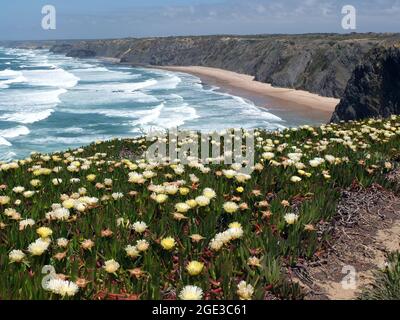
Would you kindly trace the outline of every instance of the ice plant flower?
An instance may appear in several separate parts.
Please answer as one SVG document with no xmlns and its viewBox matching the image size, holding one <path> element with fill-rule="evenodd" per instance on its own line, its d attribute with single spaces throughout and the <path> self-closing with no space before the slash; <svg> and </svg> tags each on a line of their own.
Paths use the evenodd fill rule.
<svg viewBox="0 0 400 320">
<path fill-rule="evenodd" d="M 196 286 L 190 285 L 188 285 L 184 287 L 179 294 L 179 298 L 182 300 L 201 300 L 203 296 L 203 290 L 200 288 Z"/>
<path fill-rule="evenodd" d="M 70 297 L 74 296 L 77 292 L 78 292 L 79 288 L 75 283 L 67 280 L 65 280 L 54 278 L 49 281 L 46 286 L 46 290 L 50 291 L 55 294 L 57 294 L 63 297 L 67 296 Z"/>
<path fill-rule="evenodd" d="M 164 203 L 166 200 L 167 202 L 168 196 L 164 194 L 159 194 L 155 196 L 155 201 L 160 204 Z"/>
<path fill-rule="evenodd" d="M 289 213 L 285 215 L 284 218 L 287 224 L 291 225 L 297 222 L 299 217 L 297 214 L 291 213 Z"/>
<path fill-rule="evenodd" d="M 105 263 L 103 267 L 106 272 L 109 273 L 114 273 L 120 268 L 120 264 L 113 259 L 105 261 Z"/>
<path fill-rule="evenodd" d="M 169 237 L 162 239 L 160 243 L 162 247 L 166 250 L 171 250 L 175 247 L 176 243 L 174 238 L 170 237 Z"/>
<path fill-rule="evenodd" d="M 136 247 L 140 252 L 144 252 L 145 251 L 149 248 L 149 244 L 147 240 L 141 239 L 143 240 L 138 240 L 136 243 Z"/>
<path fill-rule="evenodd" d="M 225 203 L 224 203 L 223 207 L 224 211 L 231 214 L 236 212 L 239 208 L 239 206 L 234 202 L 227 202 Z"/>
<path fill-rule="evenodd" d="M 23 261 L 26 255 L 20 250 L 12 250 L 9 254 L 9 259 L 11 263 L 19 263 Z"/>
<path fill-rule="evenodd" d="M 196 261 L 190 261 L 186 267 L 186 269 L 190 275 L 194 276 L 199 275 L 202 271 L 204 267 L 204 263 Z"/>
<path fill-rule="evenodd" d="M 302 181 L 302 179 L 300 177 L 296 176 L 292 176 L 290 179 L 291 182 L 296 183 Z"/>
<path fill-rule="evenodd" d="M 128 256 L 132 258 L 135 258 L 139 256 L 140 254 L 140 253 L 136 246 L 129 245 L 125 247 L 125 252 L 126 250 L 127 256 Z"/>
<path fill-rule="evenodd" d="M 92 182 L 96 179 L 96 175 L 92 174 L 90 174 L 86 176 L 87 181 Z"/>
<path fill-rule="evenodd" d="M 57 241 L 57 245 L 62 248 L 64 248 L 68 246 L 69 241 L 65 238 L 58 238 Z"/>
<path fill-rule="evenodd" d="M 0 196 L 0 205 L 5 205 L 9 203 L 10 201 L 10 197 L 6 196 Z"/>
<path fill-rule="evenodd" d="M 214 190 L 210 188 L 205 188 L 203 191 L 203 196 L 208 197 L 206 198 L 212 199 L 216 197 L 216 194 Z"/>
<path fill-rule="evenodd" d="M 50 228 L 46 227 L 41 227 L 36 230 L 36 231 L 39 236 L 43 239 L 47 238 L 51 236 L 53 232 Z"/>
<path fill-rule="evenodd" d="M 252 296 L 254 293 L 254 288 L 249 284 L 242 280 L 238 285 L 237 288 L 237 293 L 241 301 L 242 300 L 251 300 Z"/>
<path fill-rule="evenodd" d="M 142 221 L 139 221 L 132 224 L 132 229 L 136 232 L 140 234 L 144 232 L 145 232 L 148 227 L 146 223 Z"/>
<path fill-rule="evenodd" d="M 89 239 L 84 240 L 81 244 L 81 246 L 84 250 L 88 250 L 90 251 L 94 245 L 95 245 L 93 241 Z"/>
<path fill-rule="evenodd" d="M 205 196 L 199 196 L 195 198 L 195 200 L 198 206 L 203 207 L 208 206 L 210 203 L 210 198 L 209 198 Z"/>
<path fill-rule="evenodd" d="M 187 204 L 185 203 L 177 203 L 175 206 L 176 211 L 180 213 L 185 213 L 190 209 L 192 208 Z"/>
<path fill-rule="evenodd" d="M 44 240 L 46 239 L 39 238 L 34 242 L 29 245 L 28 248 L 29 253 L 34 256 L 40 256 L 47 250 L 50 243 L 51 242 Z"/>
</svg>

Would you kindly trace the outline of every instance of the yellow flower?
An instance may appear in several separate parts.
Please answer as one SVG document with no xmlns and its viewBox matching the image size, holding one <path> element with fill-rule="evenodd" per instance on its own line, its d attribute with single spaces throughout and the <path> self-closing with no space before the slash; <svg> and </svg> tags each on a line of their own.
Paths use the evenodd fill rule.
<svg viewBox="0 0 400 320">
<path fill-rule="evenodd" d="M 66 199 L 68 200 L 63 201 L 62 206 L 67 209 L 69 209 L 73 208 L 75 204 L 75 200 L 71 199 Z"/>
<path fill-rule="evenodd" d="M 190 275 L 194 276 L 199 275 L 202 271 L 204 267 L 204 263 L 196 261 L 190 261 L 186 267 L 186 269 Z"/>
<path fill-rule="evenodd" d="M 242 225 L 238 222 L 233 222 L 229 224 L 228 227 L 231 228 L 242 228 Z"/>
<path fill-rule="evenodd" d="M 175 247 L 176 243 L 174 238 L 170 237 L 168 237 L 161 240 L 161 246 L 166 250 L 171 250 Z"/>
<path fill-rule="evenodd" d="M 179 190 L 180 194 L 184 196 L 188 194 L 190 191 L 190 189 L 186 187 L 181 187 Z"/>
<path fill-rule="evenodd" d="M 197 204 L 196 200 L 192 199 L 188 200 L 185 202 L 185 203 L 189 205 L 191 208 L 195 208 L 197 205 Z"/>
<path fill-rule="evenodd" d="M 94 181 L 96 179 L 96 175 L 92 174 L 88 174 L 90 175 L 87 175 L 86 179 L 90 182 Z"/>
<path fill-rule="evenodd" d="M 160 204 L 164 203 L 166 200 L 167 202 L 168 196 L 164 194 L 159 194 L 155 196 L 155 201 Z"/>
<path fill-rule="evenodd" d="M 236 188 L 236 191 L 240 193 L 241 193 L 245 190 L 244 189 L 243 187 L 240 187 Z"/>
<path fill-rule="evenodd" d="M 36 231 L 39 236 L 44 239 L 47 238 L 52 235 L 53 231 L 50 228 L 46 227 L 41 227 L 36 230 Z"/>
</svg>

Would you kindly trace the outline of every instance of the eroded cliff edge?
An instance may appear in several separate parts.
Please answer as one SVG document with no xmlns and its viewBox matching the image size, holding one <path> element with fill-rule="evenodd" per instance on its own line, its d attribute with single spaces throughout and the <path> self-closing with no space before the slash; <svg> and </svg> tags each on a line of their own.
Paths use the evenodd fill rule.
<svg viewBox="0 0 400 320">
<path fill-rule="evenodd" d="M 306 90 L 323 96 L 339 98 L 343 95 L 348 81 L 357 65 L 363 62 L 363 58 L 370 50 L 396 38 L 397 34 L 351 34 L 347 35 L 327 34 L 310 34 L 308 35 L 272 35 L 250 36 L 212 36 L 155 38 L 106 40 L 93 40 L 64 43 L 58 43 L 51 48 L 52 52 L 61 53 L 75 57 L 107 57 L 118 58 L 123 62 L 135 65 L 148 65 L 161 66 L 176 65 L 185 66 L 194 65 L 220 68 L 254 76 L 257 81 L 270 83 L 274 86 Z"/>
<path fill-rule="evenodd" d="M 373 117 L 387 117 L 393 114 L 400 114 L 400 45 L 393 46 L 374 48 L 366 56 L 363 62 L 356 67 L 348 83 L 343 96 L 332 117 L 331 121 L 336 122 L 343 120 L 356 120 Z"/>
</svg>

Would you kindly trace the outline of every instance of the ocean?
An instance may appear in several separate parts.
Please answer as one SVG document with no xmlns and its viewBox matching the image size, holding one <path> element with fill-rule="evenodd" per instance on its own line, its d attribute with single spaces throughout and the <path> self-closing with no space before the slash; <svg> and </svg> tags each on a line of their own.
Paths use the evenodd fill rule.
<svg viewBox="0 0 400 320">
<path fill-rule="evenodd" d="M 191 75 L 154 69 L 138 68 L 104 62 L 94 59 L 77 59 L 51 53 L 47 50 L 12 49 L 0 47 L 0 161 L 24 158 L 34 151 L 44 153 L 65 150 L 85 145 L 97 140 L 103 140 L 118 137 L 134 137 L 148 131 L 175 127 L 207 131 L 229 128 L 253 128 L 260 127 L 273 130 L 299 124 L 281 118 L 243 98 L 222 92 L 216 87 L 203 84 L 199 78 Z"/>
</svg>

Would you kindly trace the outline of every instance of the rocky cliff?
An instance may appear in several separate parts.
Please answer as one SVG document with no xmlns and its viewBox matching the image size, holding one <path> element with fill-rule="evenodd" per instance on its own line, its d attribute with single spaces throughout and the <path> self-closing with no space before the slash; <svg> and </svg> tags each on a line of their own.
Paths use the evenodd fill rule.
<svg viewBox="0 0 400 320">
<path fill-rule="evenodd" d="M 356 120 L 371 117 L 387 117 L 393 114 L 400 114 L 400 46 L 385 47 L 375 48 L 365 57 L 364 62 L 356 67 L 348 83 L 343 96 L 332 117 L 332 122 L 337 122 L 341 120 Z"/>
<path fill-rule="evenodd" d="M 99 56 L 117 58 L 124 62 L 136 65 L 180 65 L 184 66 L 193 65 L 221 68 L 254 76 L 257 81 L 270 83 L 274 86 L 301 89 L 325 96 L 338 98 L 343 95 L 347 83 L 355 67 L 363 61 L 363 57 L 372 49 L 397 36 L 393 34 L 352 34 L 348 35 L 326 34 L 311 34 L 309 35 L 228 36 L 180 37 L 132 39 L 78 41 L 66 43 L 59 43 L 53 46 L 51 50 L 58 53 L 63 53 L 69 56 L 86 58 Z"/>
</svg>

